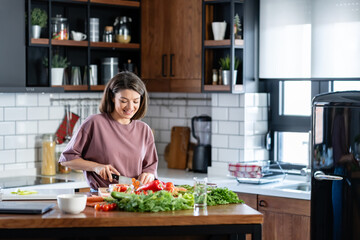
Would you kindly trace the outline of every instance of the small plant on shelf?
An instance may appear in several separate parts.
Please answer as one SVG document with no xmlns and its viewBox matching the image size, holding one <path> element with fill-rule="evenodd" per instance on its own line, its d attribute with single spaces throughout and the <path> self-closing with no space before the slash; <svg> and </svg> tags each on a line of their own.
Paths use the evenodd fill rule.
<svg viewBox="0 0 360 240">
<path fill-rule="evenodd" d="M 230 70 L 230 58 L 228 54 L 226 57 L 222 58 L 219 59 L 219 63 L 222 70 Z M 234 70 L 237 70 L 240 64 L 240 60 L 236 57 L 235 56 Z"/>
<path fill-rule="evenodd" d="M 37 25 L 41 27 L 41 28 L 46 27 L 47 23 L 48 16 L 46 11 L 39 8 L 34 8 L 31 12 L 31 25 Z"/>
<path fill-rule="evenodd" d="M 53 68 L 65 68 L 69 66 L 70 64 L 70 62 L 68 62 L 66 57 L 63 57 L 57 54 L 55 54 L 52 59 L 51 66 Z M 42 62 L 45 67 L 48 67 L 48 58 L 46 57 L 45 56 Z"/>
</svg>

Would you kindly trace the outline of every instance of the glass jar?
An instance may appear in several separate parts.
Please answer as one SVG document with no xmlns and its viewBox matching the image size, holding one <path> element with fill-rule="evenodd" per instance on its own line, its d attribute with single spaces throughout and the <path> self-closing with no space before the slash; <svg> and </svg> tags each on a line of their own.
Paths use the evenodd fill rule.
<svg viewBox="0 0 360 240">
<path fill-rule="evenodd" d="M 117 42 L 122 43 L 129 43 L 131 40 L 131 25 L 132 19 L 129 17 L 124 16 L 120 17 L 117 17 L 114 24 L 115 28 L 115 37 Z"/>
<path fill-rule="evenodd" d="M 66 174 L 71 172 L 71 169 L 69 167 L 61 165 L 58 161 L 61 155 L 68 143 L 68 141 L 65 141 L 61 144 L 57 143 L 56 146 L 56 160 L 58 163 L 58 173 L 62 174 Z"/>
<path fill-rule="evenodd" d="M 106 26 L 104 30 L 103 38 L 103 42 L 113 42 L 113 27 L 111 26 Z"/>
<path fill-rule="evenodd" d="M 56 174 L 55 151 L 55 147 L 56 145 L 55 140 L 55 136 L 52 134 L 44 134 L 42 137 L 42 163 L 41 174 L 44 175 L 54 175 Z"/>
<path fill-rule="evenodd" d="M 52 37 L 52 39 L 61 40 L 68 40 L 69 38 L 69 31 L 67 18 L 63 18 L 62 15 L 58 14 L 55 18 L 51 18 Z"/>
</svg>

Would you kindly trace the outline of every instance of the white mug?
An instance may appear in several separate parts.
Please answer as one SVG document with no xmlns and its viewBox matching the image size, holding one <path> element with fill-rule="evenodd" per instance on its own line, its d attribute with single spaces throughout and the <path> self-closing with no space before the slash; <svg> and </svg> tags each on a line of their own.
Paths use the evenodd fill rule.
<svg viewBox="0 0 360 240">
<path fill-rule="evenodd" d="M 212 27 L 214 38 L 214 40 L 223 40 L 225 36 L 225 32 L 227 23 L 225 21 L 223 22 L 212 22 Z"/>
<path fill-rule="evenodd" d="M 86 34 L 79 32 L 71 31 L 72 37 L 72 39 L 76 41 L 80 41 L 85 40 L 87 36 L 86 35 Z"/>
</svg>

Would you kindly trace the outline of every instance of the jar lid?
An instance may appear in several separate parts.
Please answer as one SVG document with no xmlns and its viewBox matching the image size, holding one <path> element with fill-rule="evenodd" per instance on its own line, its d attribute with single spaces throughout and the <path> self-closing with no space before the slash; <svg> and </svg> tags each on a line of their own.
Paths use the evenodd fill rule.
<svg viewBox="0 0 360 240">
<path fill-rule="evenodd" d="M 120 18 L 120 24 L 128 22 L 132 22 L 132 19 L 129 17 L 123 16 L 121 17 Z"/>
<path fill-rule="evenodd" d="M 113 26 L 105 26 L 105 31 L 110 32 L 114 31 L 113 30 Z"/>
<path fill-rule="evenodd" d="M 50 19 L 55 22 L 57 21 L 62 22 L 68 21 L 67 20 L 67 18 L 63 18 L 61 14 L 57 14 L 56 17 Z"/>
</svg>

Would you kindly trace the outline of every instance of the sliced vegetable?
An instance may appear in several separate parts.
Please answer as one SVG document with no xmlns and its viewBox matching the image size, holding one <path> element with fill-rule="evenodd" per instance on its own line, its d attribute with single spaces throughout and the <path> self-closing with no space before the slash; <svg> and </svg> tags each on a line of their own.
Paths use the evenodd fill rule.
<svg viewBox="0 0 360 240">
<path fill-rule="evenodd" d="M 156 192 L 164 189 L 164 183 L 159 180 L 155 180 L 151 182 L 138 188 L 137 191 L 146 191 L 150 190 L 154 192 Z"/>
<path fill-rule="evenodd" d="M 37 191 L 23 190 L 18 189 L 16 192 L 11 192 L 11 194 L 24 195 L 28 195 L 35 194 L 39 193 Z"/>
</svg>

